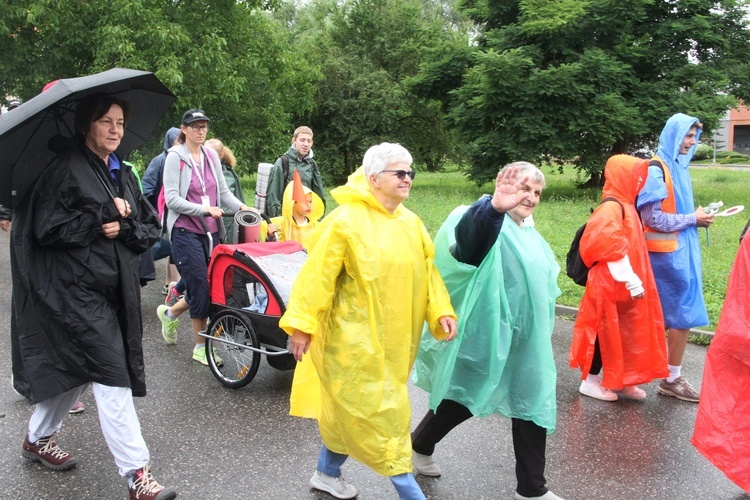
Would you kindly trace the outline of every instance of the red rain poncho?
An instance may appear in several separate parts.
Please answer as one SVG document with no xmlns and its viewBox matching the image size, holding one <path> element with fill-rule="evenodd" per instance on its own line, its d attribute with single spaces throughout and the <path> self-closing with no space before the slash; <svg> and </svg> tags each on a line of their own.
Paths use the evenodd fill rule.
<svg viewBox="0 0 750 500">
<path fill-rule="evenodd" d="M 665 335 L 662 311 L 639 216 L 633 202 L 647 176 L 648 162 L 626 155 L 616 155 L 609 159 L 605 168 L 605 183 L 602 196 L 616 198 L 622 206 L 614 202 L 603 203 L 592 214 L 580 242 L 581 257 L 587 266 L 591 266 L 585 291 L 574 326 L 574 335 L 569 356 L 570 367 L 582 369 L 582 379 L 587 376 L 592 362 L 595 342 L 598 336 L 602 356 L 603 374 L 602 385 L 616 391 L 626 386 L 639 385 L 668 375 Z M 606 263 L 621 260 L 627 255 L 635 275 L 641 279 L 645 291 L 642 299 L 633 299 L 625 284 L 614 280 Z"/>
<path fill-rule="evenodd" d="M 707 354 L 695 429 L 691 440 L 696 449 L 718 468 L 731 480 L 744 490 L 750 493 L 750 288 L 750 237 L 745 236 L 740 246 L 729 280 L 726 296 L 715 335 Z"/>
</svg>

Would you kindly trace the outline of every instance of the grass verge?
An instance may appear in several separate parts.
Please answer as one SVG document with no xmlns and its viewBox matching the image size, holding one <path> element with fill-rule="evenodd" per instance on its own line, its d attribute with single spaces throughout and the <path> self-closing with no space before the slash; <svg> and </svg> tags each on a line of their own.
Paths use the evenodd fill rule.
<svg viewBox="0 0 750 500">
<path fill-rule="evenodd" d="M 547 185 L 534 215 L 536 227 L 553 249 L 557 262 L 563 267 L 566 255 L 575 231 L 587 220 L 590 208 L 595 207 L 601 198 L 601 190 L 595 188 L 581 189 L 576 186 L 579 180 L 571 167 L 563 175 L 556 170 L 544 168 Z M 463 204 L 469 205 L 485 193 L 490 193 L 493 187 L 491 183 L 478 187 L 470 182 L 456 169 L 439 173 L 419 172 L 414 182 L 411 194 L 405 205 L 422 219 L 433 238 L 448 214 L 456 207 Z M 748 211 L 732 217 L 718 218 L 708 231 L 700 229 L 703 266 L 704 294 L 710 322 L 706 329 L 714 331 L 725 296 L 728 277 L 737 251 L 739 235 L 748 218 Z M 736 171 L 719 168 L 691 170 L 695 204 L 705 206 L 714 201 L 723 201 L 725 206 L 744 205 L 747 201 L 746 187 L 750 181 L 750 171 Z M 577 308 L 584 290 L 567 277 L 562 269 L 558 283 L 563 293 L 557 303 Z M 253 178 L 244 178 L 243 183 L 244 193 L 253 193 L 255 183 Z M 328 196 L 328 212 L 336 207 L 335 201 Z"/>
</svg>

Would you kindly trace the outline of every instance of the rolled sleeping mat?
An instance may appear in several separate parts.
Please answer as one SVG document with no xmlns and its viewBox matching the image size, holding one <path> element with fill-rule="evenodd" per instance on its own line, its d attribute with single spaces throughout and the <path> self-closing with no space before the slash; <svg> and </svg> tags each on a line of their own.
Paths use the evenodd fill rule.
<svg viewBox="0 0 750 500">
<path fill-rule="evenodd" d="M 273 166 L 271 163 L 259 163 L 258 168 L 255 193 L 255 207 L 264 214 L 266 205 L 266 198 L 267 188 L 271 170 Z"/>
<path fill-rule="evenodd" d="M 260 214 L 251 210 L 239 210 L 234 217 L 235 222 L 234 229 L 234 241 L 238 244 L 245 243 L 258 242 L 260 235 L 260 226 L 262 219 Z"/>
</svg>

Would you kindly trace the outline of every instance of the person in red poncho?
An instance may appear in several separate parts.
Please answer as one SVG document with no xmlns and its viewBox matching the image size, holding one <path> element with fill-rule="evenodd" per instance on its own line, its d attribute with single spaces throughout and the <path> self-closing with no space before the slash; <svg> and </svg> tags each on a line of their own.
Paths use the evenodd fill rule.
<svg viewBox="0 0 750 500">
<path fill-rule="evenodd" d="M 605 182 L 602 195 L 603 203 L 592 213 L 580 242 L 581 258 L 590 269 L 586 286 L 574 327 L 574 335 L 569 356 L 570 367 L 582 370 L 582 381 L 579 391 L 587 396 L 606 401 L 616 401 L 618 397 L 616 391 L 627 397 L 642 400 L 647 394 L 637 386 L 668 375 L 663 315 L 639 216 L 634 204 L 637 195 L 647 177 L 649 162 L 626 155 L 615 155 L 608 160 L 604 170 Z"/>
<path fill-rule="evenodd" d="M 708 350 L 704 370 L 701 394 L 692 442 L 699 452 L 717 467 L 731 480 L 744 490 L 750 493 L 750 287 L 750 236 L 745 235 L 742 239 L 729 280 L 725 300 L 714 337 Z"/>
</svg>

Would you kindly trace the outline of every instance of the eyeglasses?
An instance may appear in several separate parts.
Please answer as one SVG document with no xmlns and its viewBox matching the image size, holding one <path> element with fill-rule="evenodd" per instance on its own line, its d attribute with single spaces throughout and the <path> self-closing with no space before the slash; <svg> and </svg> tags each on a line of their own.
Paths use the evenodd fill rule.
<svg viewBox="0 0 750 500">
<path fill-rule="evenodd" d="M 191 124 L 189 125 L 188 125 L 193 131 L 198 132 L 203 131 L 207 131 L 209 125 L 205 124 L 200 125 L 198 124 Z"/>
<path fill-rule="evenodd" d="M 383 170 L 379 173 L 387 173 L 385 172 L 395 173 L 399 180 L 404 180 L 407 175 L 412 180 L 414 179 L 416 175 L 416 171 L 414 170 Z"/>
</svg>

